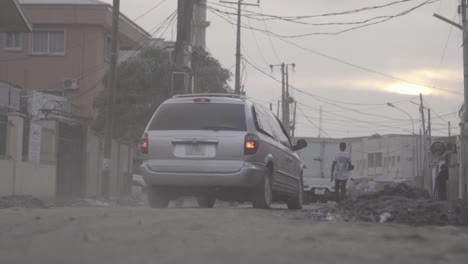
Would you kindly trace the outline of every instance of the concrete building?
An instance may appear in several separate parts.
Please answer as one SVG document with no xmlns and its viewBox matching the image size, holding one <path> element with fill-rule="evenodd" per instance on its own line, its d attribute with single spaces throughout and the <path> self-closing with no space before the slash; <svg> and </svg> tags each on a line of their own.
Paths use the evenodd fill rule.
<svg viewBox="0 0 468 264">
<path fill-rule="evenodd" d="M 347 145 L 347 151 L 351 156 L 351 161 L 355 168 L 352 172 L 351 176 L 356 178 L 363 177 L 369 177 L 385 179 L 413 179 L 417 174 L 417 153 L 412 153 L 419 148 L 416 144 L 417 140 L 410 135 L 376 135 L 374 136 L 337 139 L 331 138 L 304 138 L 309 144 L 307 148 L 300 151 L 299 154 L 307 167 L 304 171 L 304 176 L 309 177 L 330 177 L 332 163 L 336 152 L 339 151 L 339 143 L 344 141 Z"/>
<path fill-rule="evenodd" d="M 2 0 L 0 3 L 0 32 L 31 32 L 32 28 L 19 3 L 18 0 Z"/>
<path fill-rule="evenodd" d="M 366 176 L 378 178 L 393 179 L 413 179 L 417 174 L 417 163 L 416 152 L 417 146 L 415 145 L 417 141 L 412 135 L 376 135 L 371 137 L 355 138 L 346 140 L 352 140 L 350 147 L 352 163 L 354 164 L 355 168 L 352 173 L 353 176 Z"/>
<path fill-rule="evenodd" d="M 69 99 L 72 106 L 72 114 L 83 117 L 94 117 L 96 113 L 93 107 L 94 98 L 103 90 L 104 86 L 103 78 L 109 70 L 112 9 L 109 4 L 95 0 L 19 0 L 26 16 L 32 25 L 32 33 L 24 33 L 11 31 L 0 34 L 0 80 L 17 85 L 25 91 L 34 90 L 62 95 Z M 120 49 L 136 49 L 150 40 L 150 35 L 143 29 L 122 14 L 119 24 L 120 26 L 119 36 Z"/>
<path fill-rule="evenodd" d="M 105 179 L 101 177 L 103 155 L 102 138 L 90 129 L 86 121 L 96 115 L 93 105 L 95 97 L 104 89 L 104 77 L 109 69 L 112 10 L 111 5 L 95 0 L 19 0 L 25 15 L 32 25 L 32 32 L 27 34 L 27 28 L 10 28 L 5 32 L 0 34 L 0 196 L 23 194 L 47 198 L 70 196 L 87 197 L 105 196 L 114 197 L 129 191 L 131 181 L 132 143 L 113 141 L 112 160 L 119 161 L 112 163 L 110 176 Z M 119 44 L 121 49 L 137 49 L 151 40 L 149 34 L 122 14 L 120 21 Z M 1 0 L 0 7 L 6 6 Z"/>
<path fill-rule="evenodd" d="M 206 0 L 196 0 L 195 2 L 193 14 L 194 19 L 192 29 L 193 35 L 192 40 L 193 47 L 199 47 L 206 50 L 206 30 L 210 24 L 207 20 L 207 5 Z"/>
</svg>

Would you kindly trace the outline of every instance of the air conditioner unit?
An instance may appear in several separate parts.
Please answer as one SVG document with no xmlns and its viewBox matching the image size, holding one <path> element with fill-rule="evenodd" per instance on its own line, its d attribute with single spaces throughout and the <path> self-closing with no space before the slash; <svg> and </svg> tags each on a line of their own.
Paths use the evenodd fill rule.
<svg viewBox="0 0 468 264">
<path fill-rule="evenodd" d="M 77 79 L 66 79 L 65 81 L 64 79 L 63 86 L 64 90 L 75 90 L 79 88 L 79 80 Z"/>
</svg>

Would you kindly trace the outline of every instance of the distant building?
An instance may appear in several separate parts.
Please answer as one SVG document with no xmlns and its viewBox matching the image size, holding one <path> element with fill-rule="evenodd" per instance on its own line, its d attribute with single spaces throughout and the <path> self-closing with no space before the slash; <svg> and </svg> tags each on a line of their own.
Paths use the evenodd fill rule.
<svg viewBox="0 0 468 264">
<path fill-rule="evenodd" d="M 194 7 L 193 18 L 194 16 L 193 25 L 193 30 L 192 28 L 193 36 L 193 47 L 198 47 L 206 50 L 206 30 L 210 24 L 207 20 L 207 5 L 206 0 L 196 0 Z"/>
<path fill-rule="evenodd" d="M 306 166 L 304 173 L 304 177 L 319 177 L 330 178 L 331 168 L 335 153 L 340 150 L 338 147 L 340 142 L 344 142 L 348 145 L 346 151 L 350 153 L 352 162 L 354 169 L 351 174 L 352 177 L 370 177 L 384 179 L 412 179 L 418 175 L 418 151 L 417 138 L 410 135 L 373 135 L 375 136 L 336 139 L 334 138 L 305 138 L 309 144 L 307 148 L 298 152 Z"/>
<path fill-rule="evenodd" d="M 70 100 L 73 114 L 83 117 L 95 117 L 96 113 L 93 104 L 96 97 L 104 88 L 103 78 L 109 71 L 112 11 L 112 7 L 108 4 L 97 0 L 19 0 L 26 16 L 32 25 L 32 33 L 24 33 L 11 31 L 0 34 L 0 80 L 20 86 L 26 92 L 35 90 L 64 96 Z M 126 17 L 121 14 L 119 38 L 120 50 L 136 49 L 150 40 L 150 34 Z"/>
<path fill-rule="evenodd" d="M 353 140 L 350 147 L 351 158 L 355 168 L 352 173 L 353 176 L 367 176 L 379 178 L 394 179 L 412 179 L 418 174 L 417 139 L 411 135 L 376 135 L 369 137 L 365 137 Z"/>
</svg>

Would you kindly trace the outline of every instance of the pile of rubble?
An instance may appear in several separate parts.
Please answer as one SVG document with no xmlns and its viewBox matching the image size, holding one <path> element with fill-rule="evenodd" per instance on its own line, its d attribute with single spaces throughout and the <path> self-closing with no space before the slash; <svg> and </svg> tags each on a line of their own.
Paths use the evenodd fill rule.
<svg viewBox="0 0 468 264">
<path fill-rule="evenodd" d="M 428 192 L 403 184 L 399 184 L 394 186 L 388 186 L 381 191 L 374 193 L 361 195 L 354 199 L 349 199 L 338 203 L 335 213 L 346 221 L 387 222 L 415 225 L 468 225 L 468 201 L 439 201 L 433 200 Z"/>
<path fill-rule="evenodd" d="M 47 207 L 45 203 L 41 200 L 31 196 L 3 196 L 5 197 L 0 197 L 0 209 L 11 208 L 43 208 Z"/>
</svg>

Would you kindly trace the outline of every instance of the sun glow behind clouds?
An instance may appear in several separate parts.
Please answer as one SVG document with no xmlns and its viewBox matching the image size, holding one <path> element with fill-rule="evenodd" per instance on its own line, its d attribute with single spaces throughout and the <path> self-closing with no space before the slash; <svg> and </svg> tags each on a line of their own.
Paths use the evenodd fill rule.
<svg viewBox="0 0 468 264">
<path fill-rule="evenodd" d="M 433 93 L 432 89 L 428 87 L 421 86 L 409 84 L 401 83 L 397 84 L 393 84 L 386 88 L 387 91 L 393 93 L 405 95 L 417 95 L 421 94 L 425 95 L 429 95 Z"/>
</svg>

